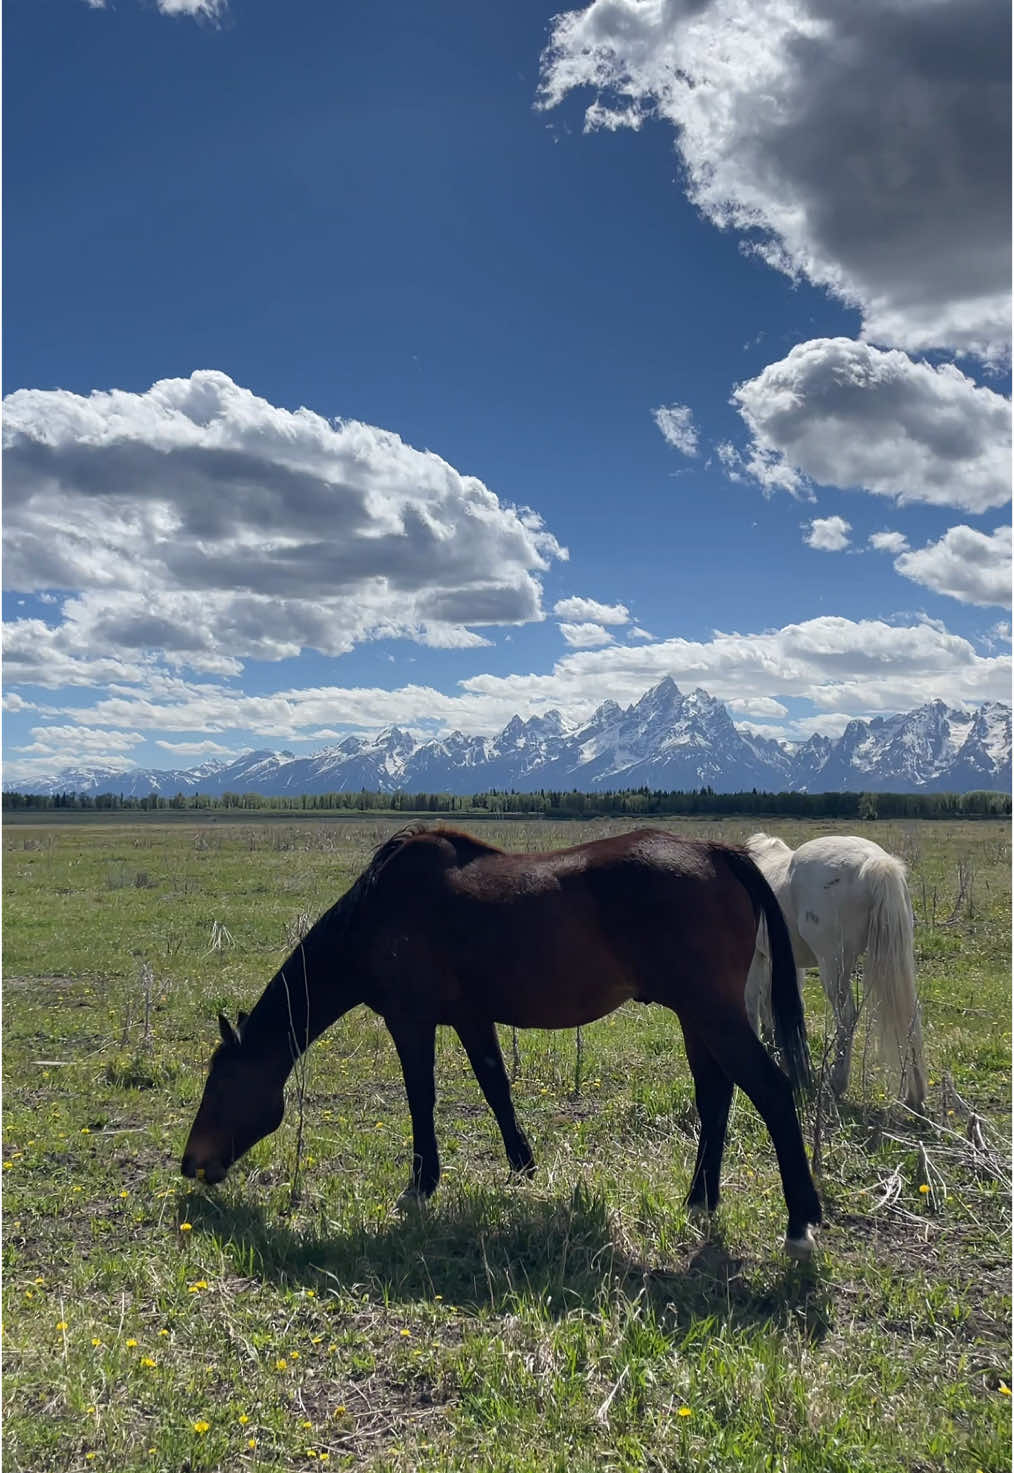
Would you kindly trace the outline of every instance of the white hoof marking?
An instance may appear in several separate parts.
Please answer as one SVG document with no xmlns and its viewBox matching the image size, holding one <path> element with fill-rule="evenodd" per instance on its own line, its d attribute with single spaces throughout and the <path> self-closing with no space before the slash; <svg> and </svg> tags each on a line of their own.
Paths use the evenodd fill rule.
<svg viewBox="0 0 1014 1473">
<path fill-rule="evenodd" d="M 796 1238 L 786 1236 L 785 1243 L 785 1250 L 788 1256 L 796 1260 L 808 1260 L 813 1256 L 816 1244 L 811 1231 L 808 1226 L 802 1237 Z"/>
</svg>

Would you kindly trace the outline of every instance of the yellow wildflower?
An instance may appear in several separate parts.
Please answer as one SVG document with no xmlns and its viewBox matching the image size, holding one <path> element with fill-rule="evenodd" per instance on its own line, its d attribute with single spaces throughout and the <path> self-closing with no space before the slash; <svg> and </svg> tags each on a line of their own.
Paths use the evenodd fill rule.
<svg viewBox="0 0 1014 1473">
<path fill-rule="evenodd" d="M 192 1230 L 192 1224 L 188 1221 L 180 1224 L 180 1232 L 188 1232 Z"/>
<path fill-rule="evenodd" d="M 244 1413 L 245 1414 L 240 1414 L 238 1420 L 241 1425 L 246 1425 L 249 1421 L 248 1415 Z"/>
<path fill-rule="evenodd" d="M 287 1367 L 287 1360 L 283 1357 L 281 1357 L 276 1360 L 276 1369 L 283 1370 Z"/>
<path fill-rule="evenodd" d="M 208 1431 L 210 1427 L 210 1423 L 202 1419 L 192 1423 L 194 1432 L 202 1435 Z"/>
<path fill-rule="evenodd" d="M 139 1342 L 134 1338 L 128 1338 L 125 1343 L 127 1348 L 135 1348 Z"/>
<path fill-rule="evenodd" d="M 688 1417 L 692 1415 L 691 1407 L 681 1406 L 678 1410 L 678 1415 L 682 1417 Z"/>
</svg>

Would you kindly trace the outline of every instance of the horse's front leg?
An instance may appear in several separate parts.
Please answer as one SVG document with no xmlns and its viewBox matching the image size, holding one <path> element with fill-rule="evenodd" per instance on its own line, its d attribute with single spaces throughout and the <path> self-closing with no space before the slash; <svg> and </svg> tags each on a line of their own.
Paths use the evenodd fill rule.
<svg viewBox="0 0 1014 1473">
<path fill-rule="evenodd" d="M 469 1018 L 456 1020 L 455 1027 L 481 1088 L 499 1126 L 510 1166 L 516 1172 L 532 1175 L 535 1169 L 534 1156 L 530 1145 L 516 1118 L 507 1076 L 495 1024 L 490 1020 Z"/>
<path fill-rule="evenodd" d="M 427 1199 L 435 1191 L 440 1175 L 440 1164 L 434 1124 L 435 1090 L 434 1068 L 436 1024 L 414 1018 L 385 1018 L 394 1040 L 401 1063 L 413 1129 L 413 1161 L 411 1179 L 399 1201 L 403 1203 Z"/>
</svg>

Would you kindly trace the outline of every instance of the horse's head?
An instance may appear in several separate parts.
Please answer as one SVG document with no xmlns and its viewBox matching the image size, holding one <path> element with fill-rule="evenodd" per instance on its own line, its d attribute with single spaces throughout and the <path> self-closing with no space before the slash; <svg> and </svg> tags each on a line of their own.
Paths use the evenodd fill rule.
<svg viewBox="0 0 1014 1473">
<path fill-rule="evenodd" d="M 247 1015 L 240 1013 L 237 1028 L 223 1015 L 219 1015 L 221 1042 L 212 1057 L 203 1096 L 186 1144 L 181 1165 L 182 1175 L 214 1184 L 223 1180 L 232 1164 L 258 1141 L 279 1127 L 284 1113 L 284 1086 L 263 1056 L 244 1048 L 242 1031 Z"/>
</svg>

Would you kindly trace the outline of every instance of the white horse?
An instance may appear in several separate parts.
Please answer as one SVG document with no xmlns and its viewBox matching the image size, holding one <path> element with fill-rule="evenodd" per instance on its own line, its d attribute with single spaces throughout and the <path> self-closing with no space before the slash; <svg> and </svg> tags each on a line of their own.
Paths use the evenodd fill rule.
<svg viewBox="0 0 1014 1473">
<path fill-rule="evenodd" d="M 839 1097 L 847 1087 L 858 1008 L 850 979 L 860 956 L 865 954 L 863 977 L 866 1000 L 873 1013 L 881 1055 L 890 1075 L 898 1082 L 899 1096 L 917 1110 L 924 1105 L 926 1087 L 920 1014 L 915 992 L 912 907 L 903 862 L 863 837 L 831 836 L 811 840 L 793 851 L 782 840 L 759 833 L 747 840 L 748 851 L 773 888 L 787 920 L 797 969 L 816 966 L 836 1019 L 836 1034 L 831 1066 L 831 1087 Z M 769 1025 L 771 969 L 766 925 L 761 918 L 755 955 L 746 984 L 746 1007 L 756 1032 Z"/>
</svg>

